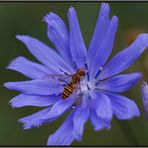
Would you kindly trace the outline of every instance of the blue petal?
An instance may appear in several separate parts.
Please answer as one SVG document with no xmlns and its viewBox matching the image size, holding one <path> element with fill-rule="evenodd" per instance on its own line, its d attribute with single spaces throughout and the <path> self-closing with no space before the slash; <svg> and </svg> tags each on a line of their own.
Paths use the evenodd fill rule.
<svg viewBox="0 0 148 148">
<path fill-rule="evenodd" d="M 82 68 L 82 67 L 84 64 L 86 60 L 86 49 L 85 44 L 83 40 L 83 39 L 79 25 L 76 13 L 74 8 L 72 7 L 71 7 L 68 12 L 68 16 L 70 29 L 70 46 L 71 54 L 73 59 L 73 63 L 74 61 L 77 67 L 78 68 Z"/>
<path fill-rule="evenodd" d="M 123 74 L 115 76 L 112 77 L 99 83 L 100 84 L 96 87 L 99 89 L 108 91 L 113 92 L 121 92 L 126 91 L 128 90 L 138 82 L 142 77 L 142 73 L 138 72 L 140 73 L 136 72 L 138 73 L 124 74 Z"/>
<path fill-rule="evenodd" d="M 103 41 L 105 36 L 108 29 L 108 28 L 110 21 L 109 17 L 110 9 L 109 5 L 106 3 L 102 3 L 101 6 L 98 18 L 95 29 L 93 35 L 93 36 L 90 43 L 88 50 L 88 59 L 89 67 L 91 63 L 93 58 L 94 58 L 94 54 L 95 55 L 98 48 L 101 44 Z"/>
<path fill-rule="evenodd" d="M 117 94 L 109 93 L 105 92 L 105 94 L 109 97 L 112 104 L 113 112 L 118 119 L 122 120 L 131 119 L 136 116 L 140 116 L 139 110 L 137 106 L 134 101 L 131 100 L 124 96 Z"/>
<path fill-rule="evenodd" d="M 58 51 L 63 58 L 68 62 L 70 62 L 70 64 L 72 64 L 71 55 L 69 47 L 69 33 L 67 28 L 63 20 L 57 15 L 53 13 L 49 13 L 48 15 L 44 17 L 44 19 L 46 22 L 48 26 L 48 36 L 49 38 L 55 46 Z"/>
<path fill-rule="evenodd" d="M 46 45 L 44 44 L 40 41 L 32 37 L 26 36 L 17 35 L 17 39 L 18 39 L 24 43 L 27 47 L 28 49 L 39 61 L 47 66 L 52 69 L 58 72 L 59 72 L 59 69 L 62 69 L 67 72 L 73 72 L 73 70 L 59 55 L 52 49 Z"/>
<path fill-rule="evenodd" d="M 148 119 L 148 84 L 145 82 L 144 81 L 141 87 L 142 97 L 142 99 L 145 111 L 147 117 Z"/>
<path fill-rule="evenodd" d="M 57 94 L 61 93 L 63 89 L 63 86 L 59 85 L 59 82 L 53 81 L 52 81 L 49 83 L 45 81 L 37 79 L 37 80 L 24 81 L 18 82 L 8 82 L 4 84 L 5 87 L 9 89 L 14 90 L 20 91 L 26 94 L 44 95 L 48 95 Z"/>
<path fill-rule="evenodd" d="M 127 48 L 123 50 L 113 57 L 104 67 L 101 73 L 100 72 L 100 77 L 98 78 L 103 79 L 110 77 L 123 71 L 132 65 L 142 53 L 143 52 L 146 47 L 147 49 L 148 43 L 148 34 L 142 34 L 140 35 L 139 35 L 135 41 L 136 42 L 134 42 Z"/>
<path fill-rule="evenodd" d="M 47 122 L 48 121 L 46 121 L 41 118 L 44 116 L 49 112 L 50 108 L 50 107 L 47 108 L 42 110 L 35 113 L 29 116 L 25 117 L 24 117 L 18 120 L 19 122 L 23 123 L 23 128 L 25 129 L 29 129 L 34 127 L 38 127 Z"/>
<path fill-rule="evenodd" d="M 111 121 L 113 113 L 112 112 L 112 106 L 110 100 L 107 96 L 102 93 L 98 91 L 91 91 L 90 94 L 92 101 L 93 104 L 97 115 L 98 117 L 105 121 Z"/>
<path fill-rule="evenodd" d="M 66 119 L 62 125 L 58 128 L 56 132 L 49 136 L 47 145 L 51 146 L 52 144 L 53 146 L 57 145 L 61 146 L 61 145 L 65 146 L 66 145 L 70 145 L 74 139 L 72 132 L 73 130 L 73 118 L 74 112 L 71 112 Z"/>
<path fill-rule="evenodd" d="M 109 122 L 106 122 L 97 116 L 94 106 L 92 102 L 92 101 L 91 99 L 89 103 L 90 107 L 90 119 L 91 123 L 93 126 L 95 131 L 97 131 L 101 130 L 106 127 L 108 129 L 110 129 L 111 126 Z"/>
<path fill-rule="evenodd" d="M 10 104 L 11 102 L 12 107 L 19 108 L 17 107 L 32 106 L 38 106 L 40 107 L 49 106 L 53 104 L 59 100 L 60 98 L 61 100 L 61 96 L 47 96 L 37 95 L 33 95 L 21 94 L 11 99 Z"/>
<path fill-rule="evenodd" d="M 28 77 L 33 79 L 37 79 L 43 77 L 43 76 L 48 74 L 51 73 L 56 73 L 51 69 L 46 67 L 40 64 L 35 63 L 26 59 L 27 58 L 21 57 L 19 57 L 17 58 L 11 62 L 9 66 L 6 68 L 17 71 L 23 74 Z"/>
<path fill-rule="evenodd" d="M 56 119 L 60 116 L 66 111 L 68 110 L 73 103 L 73 100 L 69 98 L 70 99 L 64 100 L 61 99 L 57 102 L 56 102 L 53 106 L 40 111 L 33 114 L 29 116 L 21 118 L 20 120 L 19 118 L 19 122 L 22 122 L 24 125 L 24 129 L 28 129 L 30 128 L 37 127 L 48 122 L 50 122 Z"/>
<path fill-rule="evenodd" d="M 83 100 L 87 98 L 84 98 L 80 105 L 78 106 L 77 106 L 75 114 L 73 120 L 74 124 L 73 135 L 75 139 L 79 141 L 83 139 L 82 138 L 84 127 L 85 124 L 88 119 L 89 115 L 89 107 L 88 102 L 87 100 Z"/>
<path fill-rule="evenodd" d="M 69 97 L 68 99 L 64 100 L 62 100 L 62 99 L 54 104 L 48 114 L 41 119 L 44 119 L 48 118 L 52 119 L 56 118 L 60 116 L 66 111 L 73 105 L 74 101 L 73 99 Z"/>
<path fill-rule="evenodd" d="M 118 22 L 118 18 L 115 16 L 113 16 L 113 17 L 108 28 L 107 32 L 101 45 L 97 47 L 99 48 L 96 49 L 97 52 L 95 53 L 93 58 L 92 58 L 91 73 L 90 71 L 91 77 L 95 76 L 95 75 L 99 69 L 100 67 L 100 66 L 104 65 L 110 55 L 114 44 L 115 36 L 117 30 Z"/>
</svg>

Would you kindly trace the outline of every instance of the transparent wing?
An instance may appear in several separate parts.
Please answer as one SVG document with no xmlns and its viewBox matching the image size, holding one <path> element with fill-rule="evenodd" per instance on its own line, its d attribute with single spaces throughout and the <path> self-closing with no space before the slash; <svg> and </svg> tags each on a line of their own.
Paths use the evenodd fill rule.
<svg viewBox="0 0 148 148">
<path fill-rule="evenodd" d="M 49 82 L 54 82 L 55 81 L 60 83 L 61 84 L 65 84 L 69 82 L 71 80 L 72 76 L 73 75 L 69 75 L 55 74 L 48 74 L 44 76 L 43 75 L 42 79 Z"/>
<path fill-rule="evenodd" d="M 79 85 L 78 83 L 76 87 L 73 92 L 74 93 L 72 93 L 75 98 L 79 98 L 81 93 L 80 83 Z"/>
</svg>

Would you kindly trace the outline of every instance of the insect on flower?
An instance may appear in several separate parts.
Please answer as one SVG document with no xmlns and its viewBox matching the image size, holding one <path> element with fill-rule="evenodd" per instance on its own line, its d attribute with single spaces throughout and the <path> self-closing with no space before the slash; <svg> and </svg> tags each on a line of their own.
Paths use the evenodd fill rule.
<svg viewBox="0 0 148 148">
<path fill-rule="evenodd" d="M 64 88 L 63 92 L 62 93 L 62 98 L 65 99 L 68 97 L 69 97 L 76 87 L 80 87 L 78 85 L 80 84 L 81 78 L 85 76 L 85 71 L 83 69 L 79 69 L 76 73 L 72 75 L 72 79 L 71 80 Z"/>
<path fill-rule="evenodd" d="M 7 68 L 21 73 L 30 78 L 32 80 L 17 82 L 7 82 L 3 85 L 9 89 L 20 91 L 21 94 L 11 99 L 10 103 L 12 106 L 17 108 L 27 106 L 45 107 L 45 108 L 29 116 L 19 119 L 19 122 L 23 123 L 23 128 L 28 129 L 41 126 L 46 123 L 51 122 L 57 119 L 66 112 L 69 111 L 69 114 L 61 126 L 54 133 L 49 136 L 47 144 L 50 145 L 70 145 L 75 140 L 80 141 L 82 138 L 85 124 L 89 119 L 96 132 L 105 128 L 110 130 L 113 115 L 120 120 L 127 120 L 140 115 L 138 107 L 134 101 L 118 93 L 127 91 L 139 81 L 142 76 L 141 72 L 137 72 L 128 74 L 119 74 L 131 66 L 138 58 L 148 46 L 148 34 L 146 33 L 140 34 L 132 44 L 115 55 L 109 60 L 108 60 L 113 48 L 116 33 L 118 24 L 118 19 L 115 15 L 110 19 L 109 15 L 110 13 L 110 6 L 106 3 L 102 3 L 100 9 L 99 15 L 93 35 L 87 50 L 81 32 L 75 9 L 72 6 L 68 11 L 69 30 L 62 19 L 54 13 L 50 13 L 42 19 L 47 23 L 47 35 L 57 50 L 57 52 L 35 38 L 25 35 L 17 35 L 17 38 L 25 44 L 27 48 L 38 60 L 41 64 L 30 61 L 23 57 L 19 57 L 12 61 Z"/>
<path fill-rule="evenodd" d="M 63 71 L 62 72 L 66 75 L 58 74 L 54 74 L 46 75 L 45 77 L 47 81 L 47 79 L 50 80 L 49 83 L 53 78 L 58 80 L 59 82 L 64 83 L 64 82 L 68 84 L 64 84 L 65 86 L 61 94 L 62 95 L 62 99 L 66 99 L 67 98 L 72 94 L 75 89 L 76 89 L 76 90 L 75 94 L 78 94 L 78 89 L 81 93 L 81 87 L 78 85 L 81 85 L 80 82 L 83 77 L 85 77 L 85 72 L 84 68 L 80 68 L 82 69 L 78 69 L 76 73 L 72 74 L 72 75 L 67 73 Z"/>
</svg>

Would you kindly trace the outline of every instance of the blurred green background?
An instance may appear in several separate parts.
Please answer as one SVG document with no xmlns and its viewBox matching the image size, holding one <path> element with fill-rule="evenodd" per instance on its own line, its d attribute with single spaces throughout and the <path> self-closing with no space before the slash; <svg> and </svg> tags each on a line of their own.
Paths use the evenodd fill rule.
<svg viewBox="0 0 148 148">
<path fill-rule="evenodd" d="M 67 25 L 67 11 L 70 6 L 74 6 L 76 9 L 84 39 L 87 47 L 91 38 L 96 21 L 100 5 L 100 2 L 1 2 L 0 5 L 0 99 L 0 145 L 45 145 L 47 141 L 48 136 L 56 130 L 64 120 L 65 116 L 57 120 L 52 123 L 46 124 L 40 127 L 29 130 L 23 130 L 21 124 L 17 120 L 22 117 L 29 115 L 40 109 L 36 107 L 27 107 L 16 109 L 12 109 L 8 103 L 12 97 L 13 97 L 20 93 L 3 88 L 3 83 L 9 81 L 27 80 L 28 78 L 16 72 L 4 69 L 10 61 L 19 56 L 24 56 L 31 60 L 37 60 L 30 54 L 22 43 L 16 40 L 15 36 L 18 34 L 27 34 L 35 37 L 43 41 L 47 44 L 53 47 L 47 37 L 46 24 L 42 20 L 43 16 L 52 11 L 62 17 Z M 145 117 L 143 106 L 141 99 L 140 88 L 141 82 L 140 82 L 129 91 L 123 94 L 136 101 L 142 115 L 138 118 L 135 118 L 129 121 L 118 121 L 114 118 L 112 122 L 112 127 L 110 131 L 105 130 L 97 132 L 94 132 L 92 127 L 88 121 L 85 128 L 82 142 L 75 142 L 71 145 L 95 145 L 101 146 L 118 145 L 124 146 L 131 145 L 148 145 L 148 121 Z M 119 26 L 113 51 L 113 55 L 130 44 L 136 37 L 139 33 L 148 32 L 148 2 L 110 2 L 111 12 L 111 16 L 117 15 L 119 19 Z M 144 73 L 143 80 L 148 80 L 148 51 L 146 50 L 134 65 L 125 72 L 131 72 L 140 71 Z"/>
</svg>

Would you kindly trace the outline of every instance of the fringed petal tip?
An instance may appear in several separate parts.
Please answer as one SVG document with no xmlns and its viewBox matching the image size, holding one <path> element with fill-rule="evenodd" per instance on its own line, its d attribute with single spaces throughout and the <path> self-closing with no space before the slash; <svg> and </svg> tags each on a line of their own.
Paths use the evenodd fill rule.
<svg viewBox="0 0 148 148">
<path fill-rule="evenodd" d="M 49 120 L 48 119 L 44 120 L 41 119 L 41 117 L 45 116 L 49 111 L 51 107 L 47 107 L 49 108 L 46 108 L 32 114 L 33 115 L 26 116 L 22 118 L 21 118 L 17 121 L 23 124 L 23 128 L 26 129 L 37 128 L 42 125 L 48 122 Z"/>
<path fill-rule="evenodd" d="M 42 125 L 41 122 L 36 122 L 35 124 L 35 121 L 33 125 L 32 122 L 30 125 L 29 122 L 27 118 L 28 117 L 25 117 L 20 119 L 17 121 L 21 123 L 24 130 L 27 130 L 33 128 L 38 128 Z"/>
<path fill-rule="evenodd" d="M 148 83 L 144 81 L 143 80 L 141 87 L 142 92 L 147 93 L 148 95 Z"/>
<path fill-rule="evenodd" d="M 110 130 L 112 126 L 111 125 L 112 120 L 107 120 L 109 121 L 104 121 L 104 129 L 109 130 Z"/>
<path fill-rule="evenodd" d="M 94 131 L 99 132 L 97 131 L 103 130 L 107 130 L 108 132 L 111 128 L 111 123 L 106 124 L 102 125 L 102 127 L 98 126 L 100 127 L 95 126 L 97 127 L 94 127 Z"/>
<path fill-rule="evenodd" d="M 10 104 L 13 109 L 16 108 L 14 104 L 13 105 L 13 100 L 12 99 L 8 102 L 9 106 Z"/>
<path fill-rule="evenodd" d="M 101 7 L 103 7 L 107 9 L 110 8 L 109 4 L 106 2 L 102 2 L 101 5 Z"/>
<path fill-rule="evenodd" d="M 97 131 L 95 132 L 102 130 L 110 130 L 111 128 L 111 121 L 113 120 L 107 121 L 105 121 L 99 118 L 96 114 L 97 113 L 93 113 L 93 115 L 91 115 L 91 120 L 90 120 L 92 125 L 94 129 L 94 131 Z"/>
<path fill-rule="evenodd" d="M 148 118 L 148 83 L 147 82 L 143 82 L 141 86 L 142 100 L 145 112 L 147 120 Z"/>
<path fill-rule="evenodd" d="M 29 35 L 18 35 L 20 34 L 16 35 L 16 39 L 21 40 L 19 41 L 23 41 L 23 39 L 26 38 L 24 37 Z"/>
<path fill-rule="evenodd" d="M 100 15 L 98 15 L 101 21 L 102 17 L 104 19 L 108 19 L 109 17 L 110 11 L 110 7 L 108 3 L 102 2 L 104 3 L 101 3 L 99 14 Z"/>
<path fill-rule="evenodd" d="M 143 33 L 137 36 L 139 37 L 136 38 L 139 38 L 141 42 L 138 44 L 142 44 L 140 45 L 145 46 L 146 49 L 148 45 L 148 33 Z"/>
<path fill-rule="evenodd" d="M 50 19 L 53 13 L 51 12 L 47 13 L 43 18 L 42 21 L 48 23 L 49 23 L 51 22 L 47 20 Z"/>
<path fill-rule="evenodd" d="M 68 16 L 69 18 L 72 13 L 76 13 L 75 9 L 72 5 L 68 10 Z"/>
<path fill-rule="evenodd" d="M 99 16 L 104 17 L 108 17 L 108 16 L 110 12 L 110 7 L 108 3 L 104 2 L 102 2 L 101 5 L 100 9 Z"/>
<path fill-rule="evenodd" d="M 24 130 L 31 129 L 32 127 L 27 125 L 27 124 L 24 123 L 23 118 L 22 118 L 17 121 L 21 123 Z"/>
<path fill-rule="evenodd" d="M 118 17 L 115 15 L 114 15 L 111 20 L 111 22 L 113 22 L 112 26 L 113 24 L 113 26 L 116 25 L 117 27 L 118 23 Z"/>
<path fill-rule="evenodd" d="M 55 14 L 51 12 L 49 13 L 45 16 L 43 17 L 43 21 L 47 23 L 48 25 L 48 27 L 53 27 L 55 23 L 56 25 L 56 22 L 55 22 L 58 18 L 59 20 L 59 16 L 58 16 Z"/>
<path fill-rule="evenodd" d="M 5 82 L 3 85 L 4 87 L 9 89 L 9 82 Z"/>
<path fill-rule="evenodd" d="M 142 100 L 143 98 L 144 103 L 148 103 L 148 83 L 144 81 L 143 82 L 141 86 L 142 96 Z"/>
<path fill-rule="evenodd" d="M 31 37 L 28 35 L 22 35 L 18 34 L 17 36 L 16 34 L 16 39 L 17 39 L 23 43 L 24 45 L 25 43 L 26 42 L 30 42 L 29 38 Z"/>
<path fill-rule="evenodd" d="M 10 71 L 12 66 L 10 65 L 14 65 L 13 64 L 16 60 L 16 59 L 20 58 L 24 58 L 21 56 L 15 59 L 12 59 L 7 66 L 6 69 L 10 69 Z M 12 70 L 13 70 L 13 69 L 12 68 Z"/>
</svg>

